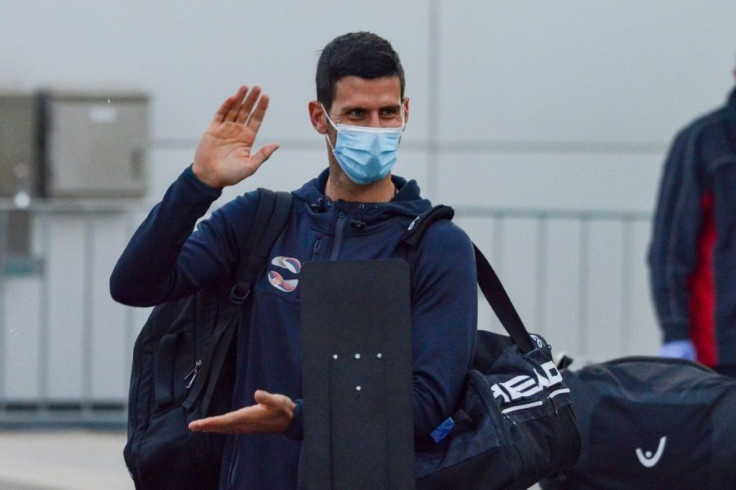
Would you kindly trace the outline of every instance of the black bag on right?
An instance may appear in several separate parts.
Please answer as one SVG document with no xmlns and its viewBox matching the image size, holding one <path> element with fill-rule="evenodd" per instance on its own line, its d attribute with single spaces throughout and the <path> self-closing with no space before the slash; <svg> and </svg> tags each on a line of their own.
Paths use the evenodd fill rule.
<svg viewBox="0 0 736 490">
<path fill-rule="evenodd" d="M 736 489 L 736 380 L 719 374 L 699 364 L 679 359 L 640 356 L 622 358 L 573 370 L 563 370 L 563 378 L 571 391 L 583 439 L 582 455 L 577 464 L 561 472 L 558 477 L 540 482 L 544 490 L 591 489 Z"/>
</svg>

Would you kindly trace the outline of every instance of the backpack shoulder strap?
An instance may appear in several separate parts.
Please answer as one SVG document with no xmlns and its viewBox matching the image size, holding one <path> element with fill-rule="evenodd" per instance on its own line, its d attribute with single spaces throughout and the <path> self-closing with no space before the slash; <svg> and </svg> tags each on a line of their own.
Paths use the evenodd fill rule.
<svg viewBox="0 0 736 490">
<path fill-rule="evenodd" d="M 524 325 L 500 280 L 489 262 L 477 246 L 473 244 L 476 264 L 478 285 L 496 315 L 513 340 L 523 352 L 529 352 L 534 349 L 534 345 L 525 326 Z M 454 216 L 453 208 L 443 205 L 437 205 L 417 217 L 410 225 L 402 238 L 402 242 L 409 246 L 408 262 L 413 268 L 415 255 L 421 241 L 428 228 L 434 223 L 443 219 L 451 220 Z"/>
<path fill-rule="evenodd" d="M 433 223 L 442 219 L 452 220 L 454 216 L 454 208 L 444 205 L 438 205 L 421 214 L 411 222 L 401 241 L 416 251 L 426 231 Z"/>
<path fill-rule="evenodd" d="M 406 260 L 409 264 L 410 270 L 414 271 L 416 254 L 420 244 L 428 228 L 434 223 L 442 219 L 452 220 L 454 216 L 454 209 L 448 206 L 442 205 L 438 205 L 419 215 L 410 223 L 401 239 L 401 243 L 407 247 Z"/>
<path fill-rule="evenodd" d="M 230 301 L 236 304 L 244 304 L 250 294 L 253 285 L 259 273 L 263 268 L 273 245 L 283 230 L 291 210 L 292 196 L 286 192 L 276 192 L 266 189 L 258 188 L 259 197 L 255 215 L 249 236 L 246 242 L 238 271 L 237 282 L 232 288 L 229 295 Z M 183 403 L 184 408 L 189 410 L 203 392 L 202 403 L 206 410 L 215 388 L 228 350 L 236 331 L 240 315 L 236 313 L 228 318 L 221 319 L 209 337 L 206 350 L 201 363 L 203 372 L 195 371 L 189 394 Z"/>
<path fill-rule="evenodd" d="M 236 285 L 232 288 L 229 299 L 235 303 L 241 304 L 246 300 L 259 273 L 263 267 L 276 240 L 283 230 L 291 210 L 292 195 L 287 192 L 276 192 L 262 188 L 258 188 L 259 198 L 256 212 L 249 236 L 245 245 L 245 254 L 241 261 L 238 272 Z"/>
</svg>

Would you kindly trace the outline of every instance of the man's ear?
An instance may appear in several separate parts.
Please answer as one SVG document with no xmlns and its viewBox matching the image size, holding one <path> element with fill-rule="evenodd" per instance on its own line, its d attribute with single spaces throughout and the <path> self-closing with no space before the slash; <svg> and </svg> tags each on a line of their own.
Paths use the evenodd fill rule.
<svg viewBox="0 0 736 490">
<path fill-rule="evenodd" d="M 318 133 L 323 134 L 327 134 L 327 123 L 324 111 L 321 104 L 318 101 L 314 100 L 309 102 L 308 108 L 309 110 L 310 120 L 313 126 Z"/>
</svg>

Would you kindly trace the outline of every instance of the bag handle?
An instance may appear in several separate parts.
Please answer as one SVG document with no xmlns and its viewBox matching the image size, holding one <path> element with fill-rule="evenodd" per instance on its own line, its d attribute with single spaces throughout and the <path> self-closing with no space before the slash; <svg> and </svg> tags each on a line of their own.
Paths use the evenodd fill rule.
<svg viewBox="0 0 736 490">
<path fill-rule="evenodd" d="M 473 242 L 477 274 L 477 282 L 484 296 L 505 329 L 524 354 L 533 350 L 535 346 L 528 332 L 509 297 L 499 278 L 487 259 Z M 444 219 L 451 220 L 454 216 L 454 209 L 445 205 L 437 205 L 418 216 L 409 226 L 402 241 L 410 247 L 409 260 L 411 265 L 416 251 L 426 231 L 434 222 Z"/>
<path fill-rule="evenodd" d="M 534 350 L 535 346 L 527 330 L 496 273 L 486 258 L 477 246 L 473 243 L 475 255 L 478 283 L 482 292 L 498 318 L 515 343 L 519 346 L 522 352 L 527 353 Z"/>
</svg>

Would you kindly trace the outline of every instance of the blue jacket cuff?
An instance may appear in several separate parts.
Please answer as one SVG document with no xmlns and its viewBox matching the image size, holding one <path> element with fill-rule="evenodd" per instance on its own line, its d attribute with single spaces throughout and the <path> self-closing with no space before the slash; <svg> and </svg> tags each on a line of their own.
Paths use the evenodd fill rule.
<svg viewBox="0 0 736 490">
<path fill-rule="evenodd" d="M 665 343 L 674 341 L 683 340 L 689 340 L 689 327 L 687 323 L 677 322 L 670 322 L 662 325 L 663 333 L 663 340 Z"/>
<path fill-rule="evenodd" d="M 184 171 L 180 177 L 187 184 L 198 193 L 206 196 L 213 201 L 219 198 L 222 193 L 222 189 L 218 189 L 211 187 L 200 180 L 193 172 L 191 163 Z"/>
<path fill-rule="evenodd" d="M 290 425 L 284 433 L 289 439 L 294 440 L 303 440 L 303 418 L 302 401 L 303 400 L 299 399 L 295 401 L 296 408 L 295 406 L 294 416 Z"/>
</svg>

